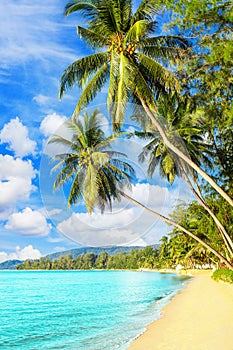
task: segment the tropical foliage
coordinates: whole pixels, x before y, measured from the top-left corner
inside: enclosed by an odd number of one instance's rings
[[[78,27],[78,33],[92,49],[99,50],[93,54],[82,58],[70,65],[65,71],[61,79],[60,98],[65,91],[76,83],[82,90],[74,115],[78,114],[81,109],[92,101],[100,90],[108,83],[108,94],[107,103],[111,111],[114,127],[119,128],[122,124],[125,114],[125,110],[129,101],[141,104],[157,129],[167,147],[202,176],[233,206],[233,201],[215,181],[184,153],[183,149],[174,143],[166,132],[166,128],[158,117],[158,112],[156,104],[158,96],[168,94],[181,88],[177,79],[167,67],[170,67],[172,62],[178,62],[190,54],[188,40],[178,35],[161,35],[159,26],[155,18],[162,11],[158,1],[152,0],[143,0],[136,11],[132,11],[133,6],[130,0],[113,1],[108,2],[104,0],[100,1],[93,0],[87,1],[74,0],[67,4],[65,13],[68,15],[74,12],[79,12],[88,18],[87,23],[87,28]]]
[[[201,265],[206,264],[212,265],[223,266],[217,258],[207,249],[202,245],[183,233],[184,232],[177,227],[171,231],[169,237],[164,237],[159,248],[159,258],[160,264],[169,267],[178,264],[191,268],[197,264]],[[212,218],[208,216],[204,208],[196,201],[194,201],[188,205],[180,204],[176,207],[171,215],[173,219],[180,223],[184,227],[193,232],[204,241],[209,243],[216,251],[221,251],[223,255],[228,257],[229,261],[233,261],[226,246],[220,236],[217,228]],[[217,199],[213,196],[210,196],[207,201],[208,205],[214,210],[219,218],[225,221],[225,225],[228,231],[231,232],[231,239],[233,239],[232,232],[233,219],[230,213],[230,206],[226,204],[223,199]]]
[[[233,242],[222,223],[226,220],[220,220],[215,214],[215,210],[207,204],[201,192],[201,188],[197,183],[197,178],[190,168],[185,163],[166,147],[166,145],[157,130],[151,122],[145,115],[138,114],[132,117],[141,125],[143,132],[134,132],[138,137],[151,140],[144,146],[139,158],[139,162],[148,162],[148,174],[152,177],[156,168],[159,167],[160,171],[160,176],[166,177],[171,185],[174,181],[176,176],[183,177],[186,181],[192,192],[196,198],[203,207],[211,216],[218,228],[219,232],[223,239],[231,257],[233,257]],[[162,117],[166,119],[166,129],[174,143],[180,143],[187,151],[191,159],[197,164],[203,164],[209,167],[213,158],[214,152],[210,146],[209,142],[205,139],[205,120],[196,107],[192,105],[190,100],[185,97],[178,97],[175,93],[174,95],[159,98],[157,103],[159,112]]]
[[[219,204],[230,211],[228,204],[233,205],[231,197],[232,177],[232,105],[232,80],[229,74],[232,70],[231,52],[232,20],[230,13],[230,3],[211,1],[202,0],[201,5],[184,0],[181,4],[167,0],[166,5],[176,11],[175,18],[171,26],[175,26],[176,35],[162,35],[156,17],[161,11],[160,1],[151,0],[147,1],[143,0],[134,13],[132,1],[74,0],[67,4],[65,11],[66,15],[79,12],[87,18],[87,28],[78,27],[78,34],[94,50],[93,54],[77,60],[67,68],[61,78],[60,97],[76,83],[82,91],[69,126],[72,130],[74,138],[70,141],[57,136],[51,141],[65,144],[70,147],[69,152],[54,158],[59,161],[54,170],[60,169],[55,182],[55,188],[62,186],[68,179],[72,181],[68,199],[68,205],[75,204],[83,195],[89,214],[97,205],[103,213],[106,205],[111,207],[112,201],[123,196],[175,227],[163,250],[170,256],[169,265],[188,261],[191,265],[199,255],[202,261],[216,261],[213,254],[231,268],[233,252],[232,237],[226,231],[232,232],[232,226],[224,219]],[[123,188],[133,180],[134,172],[130,165],[120,159],[124,155],[108,150],[111,141],[122,134],[119,131],[123,123],[128,102],[132,102],[143,107],[145,113],[139,114],[137,108],[134,117],[142,128],[141,136],[150,138],[150,143],[145,146],[140,156],[141,161],[149,158],[149,172],[152,176],[156,166],[160,166],[161,172],[172,185],[176,175],[182,176],[187,182],[200,204],[193,202],[178,217],[174,213],[171,220],[145,207],[125,194]],[[87,116],[83,124],[77,116],[82,108],[90,103],[101,89],[107,86],[107,102],[112,118],[113,127],[118,132],[106,139],[99,126],[91,128]],[[206,180],[200,187],[200,175]],[[93,133],[90,139],[84,135]],[[223,203],[221,196],[229,202]],[[192,37],[187,39],[188,30]],[[205,216],[207,211],[211,217]],[[177,248],[179,255],[174,253]],[[216,189],[218,196],[212,189]]]
[[[58,135],[54,135],[49,142],[67,146],[67,152],[55,155],[53,160],[58,162],[51,171],[59,170],[54,183],[54,189],[60,188],[67,182],[71,182],[68,199],[67,200],[68,206],[77,202],[83,197],[88,211],[91,214],[94,206],[99,207],[103,213],[106,204],[111,208],[113,200],[119,200],[121,191],[125,186],[129,187],[134,175],[134,169],[125,161],[121,159],[127,155],[111,150],[111,142],[120,134],[114,134],[107,138],[101,128],[101,116],[96,109],[90,116],[86,112],[83,118],[76,118],[66,123],[72,132],[72,139],[70,140]]]
[[[178,59],[185,55],[188,45],[188,41],[178,36],[161,36],[158,22],[153,19],[161,11],[155,0],[143,1],[133,14],[131,0],[109,1],[100,1],[94,0],[84,1],[74,0],[67,4],[65,12],[67,16],[74,12],[79,12],[87,18],[87,28],[78,26],[77,30],[80,37],[93,49],[98,51],[104,50],[82,58],[71,64],[64,72],[61,78],[60,97],[62,97],[64,92],[76,83],[83,90],[75,110],[74,115],[78,114],[82,108],[89,104],[101,89],[108,83],[108,98],[107,102],[110,108],[115,127],[121,126],[124,117],[127,101],[139,102],[141,97],[150,106],[158,94],[173,90],[174,86],[178,88],[179,84],[177,80],[165,66],[169,65],[171,60]]]
[[[183,67],[180,67],[179,75],[184,89],[188,95],[192,94],[192,99],[194,99],[196,106],[201,109],[206,121],[205,127],[206,133],[206,137],[214,151],[213,163],[215,171],[212,174],[220,184],[228,190],[232,187],[233,180],[232,175],[233,154],[232,149],[233,133],[232,135],[233,119],[233,111],[232,107],[233,93],[232,67],[233,47],[232,43],[233,35],[232,2],[228,1],[203,0],[195,1],[182,0],[181,2],[177,2],[166,0],[166,6],[173,10],[173,20],[169,25],[177,30],[178,26],[180,32],[191,37],[194,44],[191,59],[183,60]],[[211,172],[211,168],[207,169]]]

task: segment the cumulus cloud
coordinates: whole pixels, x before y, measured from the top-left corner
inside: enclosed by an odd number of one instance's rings
[[[56,133],[57,129],[68,119],[64,116],[62,116],[55,113],[53,113],[46,116],[41,123],[40,128],[40,130],[45,137],[48,137],[55,133]]]
[[[4,212],[9,214],[9,210],[15,206],[18,201],[24,201],[29,199],[31,192],[35,190],[35,188],[32,184],[32,179],[36,176],[36,172],[33,168],[32,164],[30,160],[25,161],[19,158],[15,159],[12,156],[6,155],[5,156],[0,154],[0,212]]]
[[[27,207],[22,212],[14,213],[10,216],[5,227],[6,229],[14,231],[26,236],[45,236],[49,234],[51,229],[51,225],[47,223],[46,218],[42,215],[40,211],[36,210],[32,210],[31,208]]]
[[[150,213],[146,210],[137,206],[124,198],[120,203],[114,205],[112,212],[106,212],[102,215],[100,212],[96,211],[91,215],[84,213],[73,212],[69,218],[58,223],[57,228],[62,234],[83,245],[97,245],[95,246],[119,244],[120,245],[126,244],[127,245],[134,244],[139,241],[142,245],[144,242],[157,243],[163,234],[167,233],[168,226],[161,221],[157,216]],[[168,216],[171,212],[177,202],[182,196],[178,189],[170,191],[165,187],[146,184],[136,184],[132,189],[130,196],[154,211],[163,215]]]
[[[129,208],[125,207],[124,209],[115,211],[112,214],[108,213],[103,214],[97,213],[90,215],[86,213],[74,213],[67,219],[58,224],[57,228],[62,234],[83,245],[101,246],[106,245],[118,245],[129,244],[129,243],[137,240],[148,231],[157,219],[145,213],[138,208]]]
[[[17,246],[16,245],[15,252],[9,253],[3,252],[5,251],[0,252],[0,263],[9,260],[17,260],[36,259],[40,259],[41,255],[42,256],[40,251],[37,249],[33,248],[33,246],[32,245],[28,245],[21,249],[19,248],[21,247]]]
[[[27,127],[22,124],[18,117],[14,118],[16,119],[11,119],[9,123],[5,124],[3,128],[0,133],[1,144],[2,143],[6,143],[9,145],[9,149],[13,151],[14,152],[16,156],[23,157],[35,153],[36,143],[36,142],[30,139],[28,135],[28,131]]]

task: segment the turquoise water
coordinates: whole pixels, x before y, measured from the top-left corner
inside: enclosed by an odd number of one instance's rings
[[[0,271],[0,348],[6,350],[11,349],[24,350],[63,349],[96,350],[122,350],[127,348],[132,340],[145,330],[146,325],[159,317],[160,310],[178,290],[184,286],[184,279],[175,275],[146,272],[120,271]]]

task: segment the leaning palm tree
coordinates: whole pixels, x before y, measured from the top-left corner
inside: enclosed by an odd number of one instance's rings
[[[106,138],[100,127],[100,115],[96,109],[90,116],[86,113],[83,119],[75,118],[71,121],[67,122],[67,126],[72,130],[72,138],[70,140],[58,135],[54,135],[49,142],[67,146],[69,150],[64,153],[55,155],[53,160],[58,162],[51,171],[58,171],[54,184],[54,189],[59,188],[70,181],[69,195],[67,201],[69,206],[78,202],[83,196],[87,210],[91,215],[94,207],[99,207],[103,213],[107,204],[111,210],[113,200],[119,200],[123,197],[170,225],[174,226],[190,236],[201,244],[216,256],[230,268],[233,269],[229,261],[212,247],[197,236],[180,225],[173,220],[162,215],[146,207],[125,193],[124,190],[126,186],[130,189],[130,185],[135,179],[135,175],[134,170],[130,164],[121,158],[127,155],[111,150],[112,141],[123,134],[118,132]]]
[[[148,162],[148,175],[152,177],[157,166],[160,168],[160,175],[167,178],[168,182],[172,184],[176,176],[183,177],[193,194],[214,220],[223,239],[228,253],[231,258],[233,257],[233,243],[225,228],[208,205],[202,195],[199,187],[197,183],[195,175],[189,167],[167,147],[157,130],[150,120],[146,115],[143,116],[139,113],[131,117],[140,124],[142,128],[143,132],[135,132],[132,134],[144,139],[151,140],[144,146],[139,158],[139,162]],[[197,164],[203,162],[210,166],[210,158],[212,154],[212,150],[204,140],[202,126],[204,122],[197,112],[189,105],[189,101],[185,98],[179,100],[175,94],[165,98],[161,96],[157,103],[159,113],[166,119],[166,127],[167,133],[171,134],[171,138],[177,139],[184,144],[192,160]]]
[[[77,26],[78,33],[93,50],[104,50],[82,58],[71,64],[64,72],[61,78],[60,93],[60,99],[67,89],[77,83],[82,92],[74,112],[74,116],[78,114],[82,108],[90,103],[101,89],[108,83],[108,96],[107,103],[111,111],[114,127],[119,128],[123,121],[128,100],[132,101],[142,106],[160,134],[167,147],[197,172],[221,195],[233,206],[233,201],[227,193],[206,173],[181,149],[171,141],[161,120],[159,120],[156,102],[158,95],[168,93],[173,90],[179,90],[179,82],[167,68],[174,61],[180,60],[189,53],[187,40],[179,36],[173,36],[155,35],[159,25],[154,19],[156,15],[160,13],[161,9],[158,5],[156,0],[143,0],[136,11],[132,12],[132,0],[73,0],[67,4],[64,14],[68,15],[74,12],[79,12],[87,18],[87,28]]]

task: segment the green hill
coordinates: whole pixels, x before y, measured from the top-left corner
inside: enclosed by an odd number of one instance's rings
[[[78,255],[85,254],[89,252],[91,252],[97,255],[101,252],[106,252],[110,255],[114,255],[120,253],[126,252],[128,254],[132,250],[138,250],[144,248],[141,246],[114,246],[110,247],[83,247],[69,250],[61,252],[53,253],[46,256],[46,258],[48,258],[52,261],[59,258],[60,256],[64,256],[68,254],[72,254],[73,258],[77,258]],[[157,248],[160,246],[158,245],[153,245],[153,248]]]
[[[0,270],[13,270],[17,267],[15,266],[24,262],[23,261],[17,260],[7,260],[9,261],[5,261],[1,263],[0,264]]]

